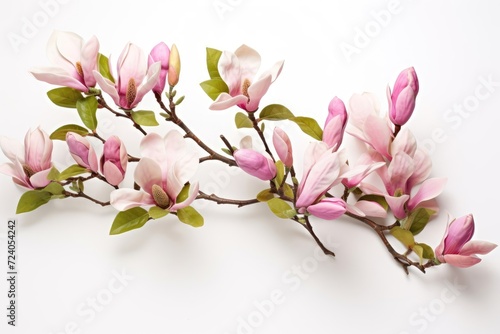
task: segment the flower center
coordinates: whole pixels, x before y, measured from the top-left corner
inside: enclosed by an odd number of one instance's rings
[[[132,105],[136,97],[137,89],[136,85],[135,80],[134,78],[130,78],[128,84],[126,93],[126,97],[127,105],[130,106]]]
[[[78,60],[75,65],[77,71],[79,75],[83,78],[84,74],[83,73],[83,69],[81,64]]]
[[[152,194],[153,198],[157,204],[157,205],[163,209],[167,209],[170,205],[170,200],[168,196],[164,190],[158,185],[157,186],[156,184],[152,186]]]
[[[251,83],[249,79],[245,79],[242,84],[241,90],[243,95],[244,95],[248,98],[250,98],[248,92],[248,88],[250,87]]]
[[[26,164],[23,164],[22,167],[25,174],[28,178],[29,178],[35,174],[35,172],[31,167]]]

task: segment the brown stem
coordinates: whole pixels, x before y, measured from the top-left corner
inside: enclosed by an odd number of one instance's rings
[[[392,246],[386,237],[385,232],[389,230],[393,227],[400,224],[397,222],[390,226],[386,226],[380,225],[369,219],[365,217],[361,217],[346,211],[346,215],[355,219],[361,222],[370,227],[375,231],[386,247],[389,252],[393,257],[403,268],[406,274],[409,274],[408,268],[412,266],[418,268],[421,272],[425,273],[425,269],[431,266],[428,261],[424,266],[418,262],[413,261],[409,259],[407,255],[398,253]]]
[[[125,114],[117,112],[108,105],[101,94],[97,96],[99,105],[100,105],[114,114],[118,117],[122,117],[130,119],[133,123],[135,128],[139,130],[143,135],[147,135],[147,132],[138,124],[133,120],[129,112],[126,112]]]
[[[110,204],[110,202],[103,202],[93,198],[89,196],[82,192],[77,193],[67,192],[69,191],[64,191],[63,193],[66,197],[81,198],[83,198],[92,201],[92,202],[102,206],[109,206]]]
[[[247,113],[250,120],[252,121],[253,127],[257,132],[263,144],[264,144],[265,150],[269,155],[272,158],[273,162],[277,162],[276,161],[268,145],[263,133],[259,127],[256,119],[253,112],[249,112]]]
[[[394,138],[397,136],[401,129],[401,125],[395,125],[394,136]]]
[[[311,224],[307,216],[305,216],[304,219],[304,223],[303,223],[297,218],[292,219],[296,221],[305,228],[311,235],[314,239],[317,244],[324,253],[326,255],[330,255],[334,257],[336,257],[335,256],[334,252],[330,250],[325,246],[324,245],[315,233]]]
[[[222,204],[226,204],[235,205],[239,207],[242,207],[248,205],[259,203],[260,202],[256,199],[244,200],[237,200],[222,198],[214,194],[208,195],[204,193],[201,191],[199,191],[199,196],[198,194],[197,199],[202,199],[211,201],[215,202],[220,205]]]

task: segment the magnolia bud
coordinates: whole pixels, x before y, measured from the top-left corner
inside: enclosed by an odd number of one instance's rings
[[[148,66],[150,66],[156,62],[161,62],[161,68],[157,83],[153,88],[153,92],[160,94],[163,92],[165,85],[169,66],[170,50],[168,46],[165,43],[161,42],[154,47],[151,52],[148,62]]]
[[[413,67],[410,67],[399,74],[394,86],[393,92],[391,93],[390,87],[387,87],[387,94],[389,105],[389,117],[393,124],[401,126],[407,122],[411,116],[415,107],[415,102],[419,89],[419,82],[415,71]]]
[[[284,164],[285,166],[290,168],[293,164],[292,146],[289,138],[287,134],[280,128],[276,127],[273,133],[273,143],[277,153],[280,159]]]
[[[277,172],[276,167],[273,161],[262,154],[251,149],[239,149],[234,152],[233,156],[236,162],[241,169],[247,173],[260,179],[266,181],[271,180],[275,177]]]
[[[177,48],[175,44],[173,44],[170,53],[168,69],[168,81],[169,85],[173,87],[174,86],[178,83],[180,74],[181,67],[181,63],[179,53]]]
[[[68,132],[66,135],[66,142],[69,148],[71,154],[77,164],[90,170],[94,172],[98,172],[98,163],[96,154],[93,148],[90,144],[88,140],[76,133]]]
[[[335,96],[331,101],[328,108],[329,112],[325,123],[322,141],[326,143],[330,148],[334,146],[337,150],[342,142],[344,133],[347,123],[348,118],[345,106],[342,100]]]
[[[119,184],[124,178],[127,166],[128,161],[127,152],[125,147],[122,142],[119,138],[115,136],[111,136],[105,143],[103,149],[103,153],[101,159],[101,170],[107,181],[111,184],[115,186]]]

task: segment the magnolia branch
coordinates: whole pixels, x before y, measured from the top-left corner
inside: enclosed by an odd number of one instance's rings
[[[215,202],[220,205],[224,204],[235,205],[239,207],[241,207],[253,204],[259,203],[260,202],[256,199],[244,200],[236,200],[224,198],[218,196],[214,194],[208,195],[204,193],[201,191],[199,191],[199,196],[198,194],[197,199],[202,199]]]

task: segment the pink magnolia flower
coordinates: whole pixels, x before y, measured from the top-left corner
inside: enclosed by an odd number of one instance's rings
[[[104,176],[109,183],[116,186],[123,181],[127,167],[128,159],[127,152],[124,144],[117,136],[112,136],[106,140],[103,148],[103,152],[100,163],[101,170]]]
[[[235,151],[233,156],[237,164],[242,170],[251,175],[265,181],[272,180],[276,176],[277,172],[276,167],[273,160],[254,150],[250,148],[243,148]]]
[[[135,182],[140,186],[142,190],[126,189],[119,189],[112,192],[110,196],[111,205],[118,210],[122,211],[139,206],[156,206],[173,211],[189,206],[196,198],[198,194],[198,182],[191,184],[188,196],[184,201],[178,203],[178,197],[185,185],[196,173],[199,163],[199,159],[195,151],[191,150],[180,132],[172,130],[163,137],[155,133],[150,133],[142,139],[140,147],[142,157],[136,167],[134,174]]]
[[[148,66],[152,66],[156,62],[161,62],[161,67],[160,74],[157,81],[155,86],[153,87],[152,91],[160,95],[163,92],[166,82],[169,66],[170,50],[168,46],[163,42],[161,42],[155,46],[150,53],[150,56],[148,60]]]
[[[28,131],[25,137],[24,146],[16,141],[4,137],[0,137],[0,146],[4,154],[11,162],[0,165],[0,172],[7,175],[11,176],[14,182],[19,185],[29,189],[43,188],[51,182],[46,178],[52,167],[51,159],[53,144],[48,135],[38,127],[32,131]]]
[[[339,152],[334,152],[325,142],[314,142],[309,144],[304,156],[304,170],[302,178],[297,190],[297,197],[296,206],[299,213],[303,213],[308,212],[321,218],[326,217],[338,217],[345,213],[346,207],[342,200],[323,198],[327,191],[337,184],[341,182],[341,178],[339,178],[341,171],[341,161]]]
[[[447,226],[443,240],[441,242],[435,250],[436,257],[438,261],[462,268],[466,268],[474,265],[480,262],[482,260],[475,255],[478,254],[486,254],[492,251],[497,245],[489,242],[481,241],[471,241],[475,228],[473,215],[471,214],[454,220]]]
[[[419,82],[415,71],[413,67],[403,70],[399,75],[395,83],[392,94],[389,85],[387,88],[387,94],[389,105],[389,116],[394,125],[403,125],[408,121],[412,114],[415,107],[415,102],[419,89]]]
[[[143,98],[145,94],[149,92],[157,84],[160,74],[162,65],[160,61],[154,63],[148,67],[148,62],[142,50],[134,44],[128,43],[122,52],[118,60],[117,67],[118,78],[113,82],[108,79],[103,77],[97,70],[93,72],[96,80],[100,87],[104,91],[112,97],[116,105],[127,110],[133,109]]]
[[[260,67],[261,59],[260,55],[253,49],[245,45],[241,45],[234,53],[227,51],[223,52],[219,60],[218,69],[222,79],[227,85],[229,89],[229,93],[221,93],[210,107],[211,110],[222,110],[236,105],[248,112],[254,112],[258,109],[260,101],[271,85],[279,75],[283,66],[283,61],[277,62],[273,67],[256,78],[256,74]]]
[[[280,127],[275,127],[273,134],[273,144],[278,155],[280,159],[286,167],[290,168],[293,164],[292,145],[290,140],[287,134]]]
[[[328,108],[329,112],[325,123],[322,140],[330,147],[334,147],[337,149],[339,148],[342,142],[344,133],[347,123],[348,117],[345,106],[342,100],[335,96],[331,101]]]
[[[393,135],[387,115],[382,118],[379,115],[379,107],[376,98],[372,95],[374,94],[365,93],[361,94],[354,94],[350,100],[350,126],[347,132],[353,136],[361,140],[370,146],[381,155],[385,158],[390,159],[391,157],[389,150]]]
[[[96,153],[94,149],[88,140],[80,135],[69,131],[66,135],[66,142],[69,148],[70,153],[73,158],[77,163],[79,165],[88,169],[93,172],[98,172],[98,162]]]
[[[52,84],[61,86],[70,87],[83,92],[88,92],[88,90],[96,85],[96,81],[92,72],[96,69],[99,50],[99,43],[96,37],[92,36],[85,44],[83,40],[79,35],[70,32],[54,31],[50,37],[47,48],[47,54],[49,59],[55,66],[51,67],[36,68],[30,71],[36,79]]]

